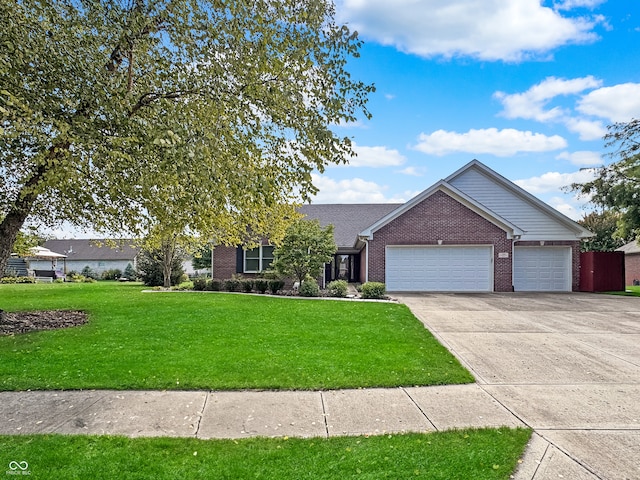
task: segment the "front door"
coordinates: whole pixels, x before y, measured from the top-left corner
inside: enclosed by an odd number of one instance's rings
[[[359,282],[359,270],[360,270],[359,266],[360,256],[351,254],[335,254],[331,263],[326,265],[326,269],[325,271],[327,282],[335,280],[345,280],[348,282]]]

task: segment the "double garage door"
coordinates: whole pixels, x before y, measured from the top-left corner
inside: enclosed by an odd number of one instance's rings
[[[388,291],[493,291],[493,269],[492,254],[493,248],[489,246],[462,246],[458,247],[440,246],[410,246],[406,247],[388,246],[386,250],[386,286]]]
[[[386,285],[388,291],[425,291],[472,292],[493,291],[494,279],[493,270],[493,247],[487,246],[388,246],[386,250]],[[515,291],[571,291],[571,249],[567,247],[515,247],[513,254],[513,283]]]

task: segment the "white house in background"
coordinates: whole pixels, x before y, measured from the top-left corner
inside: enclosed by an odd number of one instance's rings
[[[58,261],[57,270],[64,270],[65,274],[72,271],[80,272],[87,266],[94,272],[100,275],[106,270],[119,269],[122,273],[130,263],[135,268],[139,248],[131,245],[131,240],[115,240],[115,247],[111,247],[102,239],[66,239],[62,240],[49,240],[45,242],[44,247],[52,251],[66,255],[66,259]],[[40,270],[53,269],[51,260],[31,259],[29,265],[31,270]]]

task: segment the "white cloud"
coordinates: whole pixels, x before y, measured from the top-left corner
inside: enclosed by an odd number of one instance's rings
[[[476,154],[491,154],[501,157],[511,156],[521,152],[541,152],[557,150],[566,148],[567,144],[566,140],[558,135],[548,136],[543,134],[511,129],[498,130],[494,128],[487,129],[472,129],[465,133],[461,133],[439,130],[429,134],[422,133],[419,137],[419,142],[414,148],[425,153],[440,156],[457,152],[462,152]]]
[[[563,16],[559,11],[543,6],[539,0],[506,1],[502,0],[425,0],[343,0],[338,3],[337,12],[339,20],[345,22],[364,36],[385,45],[391,45],[402,51],[426,57],[443,56],[448,58],[456,56],[469,56],[485,60],[519,61],[526,57],[547,55],[549,51],[562,45],[592,42],[598,38],[592,29],[603,19],[597,18]]]
[[[506,117],[512,119],[516,118],[531,119],[542,122],[561,119],[568,115],[565,111],[558,107],[545,110],[545,106],[553,99],[558,96],[575,95],[589,89],[597,88],[602,85],[602,81],[592,76],[582,77],[583,78],[567,79],[549,77],[523,93],[509,94],[502,92],[497,92],[493,95],[503,104],[504,109],[501,114]]]
[[[313,203],[404,203],[419,193],[419,191],[406,191],[396,195],[387,198],[384,192],[389,189],[374,182],[364,180],[360,178],[356,178],[341,180],[335,180],[324,175],[314,174],[312,177],[313,183],[319,190],[318,194],[312,199]]]
[[[578,134],[581,141],[588,141],[600,139],[607,133],[606,127],[604,126],[602,121],[598,121],[588,120],[584,118],[577,118],[567,118],[564,123],[568,130]]]
[[[383,146],[376,146],[372,147],[356,145],[353,141],[352,146],[357,155],[357,156],[349,158],[349,163],[344,166],[359,167],[368,167],[377,168],[395,166],[395,167],[403,165],[406,159],[398,150],[393,149],[389,149]]]
[[[554,4],[555,9],[560,10],[570,10],[576,8],[588,8],[592,9],[598,6],[607,0],[564,0]]]
[[[536,194],[552,192],[560,192],[563,188],[568,187],[574,183],[584,183],[595,179],[595,171],[592,169],[583,169],[576,172],[570,173],[549,172],[537,177],[533,177],[526,179],[516,180],[513,182],[532,194]]]
[[[572,153],[564,152],[557,156],[556,158],[560,160],[567,160],[574,165],[581,167],[588,167],[599,166],[603,164],[602,157],[602,153],[595,151],[577,151]]]
[[[419,168],[411,166],[397,172],[405,175],[419,177],[423,176],[426,169],[424,168]]]
[[[560,197],[552,197],[547,203],[554,208],[568,217],[574,220],[579,220],[584,216],[582,212],[578,209],[576,205],[569,203],[566,198]]]
[[[579,102],[577,109],[584,114],[605,118],[612,122],[627,122],[634,118],[640,118],[640,83],[626,83],[608,87],[604,87],[593,91],[584,96]]]

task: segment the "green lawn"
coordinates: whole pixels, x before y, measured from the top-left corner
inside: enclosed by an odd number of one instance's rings
[[[624,291],[618,291],[606,292],[606,293],[614,295],[627,296],[640,296],[640,286],[626,286]]]
[[[91,389],[213,389],[226,390],[249,389],[326,389],[444,384],[473,382],[473,378],[446,349],[442,347],[405,306],[396,304],[297,299],[217,293],[143,293],[140,285],[101,282],[93,284],[0,285],[0,307],[6,311],[60,309],[82,309],[90,314],[89,324],[75,328],[0,337],[0,390]]]
[[[514,470],[530,436],[530,429],[502,429],[462,430],[425,434],[390,435],[366,437],[341,437],[326,439],[278,439],[208,440],[165,438],[132,438],[100,436],[64,436],[60,435],[0,436],[0,463],[4,468],[12,462],[27,462],[29,478],[100,479],[205,479],[348,479],[404,479],[411,478],[459,480],[506,480]]]

